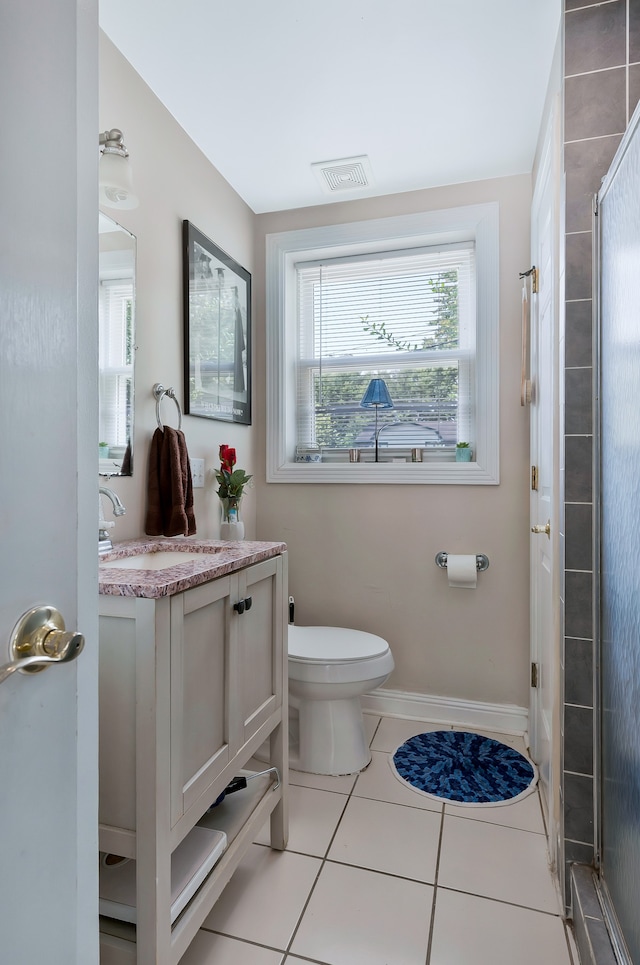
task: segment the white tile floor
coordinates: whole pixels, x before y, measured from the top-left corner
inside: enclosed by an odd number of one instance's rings
[[[290,834],[288,849],[281,854],[268,849],[266,831],[257,839],[182,961],[184,965],[289,965],[312,962],[329,965],[579,965],[573,941],[561,918],[559,901],[548,866],[542,813],[537,792],[512,805],[490,808],[444,807],[404,787],[391,772],[387,755],[408,737],[440,725],[366,715],[373,757],[371,765],[358,777],[322,778],[291,771]],[[524,751],[522,739],[493,735]]]
[[[445,807],[403,786],[392,773],[387,757],[408,737],[442,725],[365,715],[374,759],[358,777],[324,778],[291,771],[289,846],[284,853],[269,849],[266,829],[253,844],[180,965],[293,965],[308,962],[324,965],[579,965],[573,938],[561,919],[559,899],[548,866],[542,811],[537,792],[512,805],[484,808]],[[525,751],[522,739],[490,734]]]

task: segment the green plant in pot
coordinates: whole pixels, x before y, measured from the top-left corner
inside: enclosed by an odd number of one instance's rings
[[[468,442],[458,442],[456,445],[456,461],[463,462],[470,462],[472,457],[472,450]]]

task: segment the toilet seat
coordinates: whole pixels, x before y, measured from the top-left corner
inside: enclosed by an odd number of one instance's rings
[[[362,681],[364,694],[368,688],[367,683],[383,675],[389,675],[395,666],[387,641],[371,633],[344,628],[321,626],[299,626],[289,625],[288,642],[288,670],[290,682],[302,682],[324,684],[349,684]]]
[[[384,655],[390,650],[387,641],[371,633],[345,628],[321,626],[309,626],[301,627],[289,624],[288,633],[288,649],[289,657],[300,663],[318,663],[347,664],[367,660]]]

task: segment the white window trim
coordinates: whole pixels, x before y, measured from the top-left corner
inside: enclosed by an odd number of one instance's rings
[[[354,483],[495,485],[499,483],[499,205],[493,202],[391,218],[312,228],[266,235],[267,446],[266,482],[293,483]],[[470,241],[476,242],[477,307],[476,386],[476,434],[473,462],[432,461],[420,463],[295,463],[291,454],[295,451],[295,380],[288,377],[295,358],[296,335],[295,314],[296,305],[295,264],[304,250],[337,256],[348,255],[355,248],[373,252],[415,246]]]

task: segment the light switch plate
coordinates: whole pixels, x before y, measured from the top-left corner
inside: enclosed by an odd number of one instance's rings
[[[190,461],[191,466],[192,482],[193,488],[204,488],[204,463],[205,463],[204,459],[198,458],[191,458]]]

